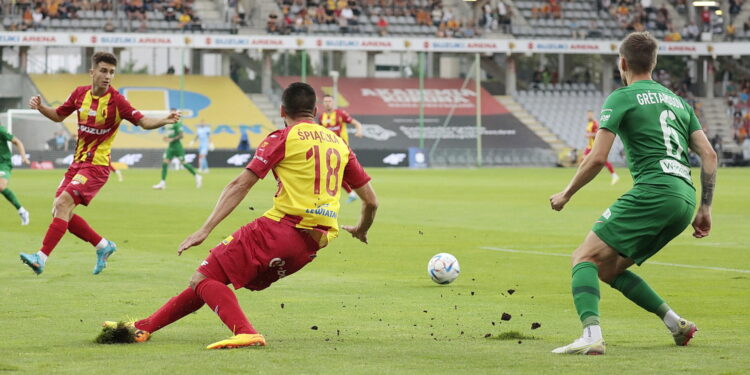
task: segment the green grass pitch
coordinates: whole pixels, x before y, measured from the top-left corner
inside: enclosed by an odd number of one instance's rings
[[[570,294],[570,255],[605,208],[631,186],[628,176],[612,187],[606,171],[580,192],[561,213],[550,210],[547,197],[563,188],[575,171],[571,169],[541,169],[419,170],[369,169],[381,206],[367,246],[344,234],[325,249],[311,265],[262,292],[238,291],[240,303],[257,329],[267,337],[269,347],[218,351],[204,350],[205,346],[231,334],[207,307],[154,334],[148,344],[100,345],[93,343],[103,320],[145,317],[187,286],[188,278],[213,245],[269,208],[276,183],[268,179],[261,181],[238,208],[203,244],[178,258],[177,245],[206,219],[224,185],[240,171],[214,169],[205,177],[203,189],[195,190],[191,176],[184,171],[170,171],[165,192],[150,189],[160,179],[158,170],[127,170],[122,184],[113,177],[91,206],[76,209],[97,230],[120,246],[102,275],[90,275],[96,258],[92,248],[68,233],[38,277],[19,261],[18,252],[36,252],[49,222],[52,196],[64,171],[15,171],[10,186],[32,214],[30,227],[21,227],[15,211],[3,200],[0,204],[0,372],[46,374],[106,374],[159,373],[190,374],[246,373],[339,374],[621,373],[740,374],[750,370],[750,313],[750,260],[748,242],[750,169],[721,169],[714,206],[714,229],[709,237],[698,241],[686,231],[636,272],[649,282],[679,314],[698,323],[700,331],[689,347],[676,347],[659,318],[642,311],[606,285],[602,285],[602,324],[609,352],[603,357],[559,357],[548,352],[571,341],[581,332]],[[428,259],[437,252],[452,252],[460,261],[462,273],[455,283],[442,287],[431,282],[425,269]],[[340,223],[355,223],[359,212],[359,204],[342,204]],[[509,321],[500,320],[503,313],[512,315]]]

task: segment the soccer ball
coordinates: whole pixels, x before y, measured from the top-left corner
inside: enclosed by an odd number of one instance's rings
[[[442,284],[448,284],[454,281],[459,275],[460,269],[458,260],[452,255],[448,253],[439,253],[432,257],[428,263],[427,270],[430,277],[435,283]]]

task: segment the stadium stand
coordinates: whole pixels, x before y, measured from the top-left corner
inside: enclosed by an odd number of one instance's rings
[[[71,1],[65,0],[37,1],[24,0],[13,2],[2,2],[2,26],[7,31],[80,31],[129,32],[161,33],[166,32],[204,33],[237,33],[237,24],[223,19],[215,9],[213,2],[204,0],[172,0],[168,1],[150,0],[98,0],[83,0]]]
[[[363,36],[428,36],[462,38],[471,38],[480,35],[480,29],[476,27],[476,22],[470,17],[464,17],[452,7],[445,6],[441,0],[319,0],[277,0],[278,10],[269,12],[266,21],[266,32],[273,34],[307,33],[312,34],[353,34]]]

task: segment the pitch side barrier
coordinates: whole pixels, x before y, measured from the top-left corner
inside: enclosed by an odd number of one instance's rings
[[[408,52],[500,53],[513,54],[551,53],[562,54],[592,54],[617,55],[620,41],[614,40],[581,40],[561,39],[557,40],[517,39],[488,39],[400,38],[392,37],[376,38],[329,36],[218,35],[202,34],[198,35],[170,34],[163,35],[129,33],[118,34],[82,32],[0,32],[0,46],[95,47],[165,47],[211,49],[315,50],[346,50]],[[750,42],[659,42],[659,55],[712,56],[735,56],[750,55]]]
[[[20,156],[16,154],[12,158],[12,163],[15,169],[66,169],[73,160],[73,151],[28,151],[27,153],[32,163],[30,167],[22,164]],[[160,168],[163,160],[163,150],[153,149],[112,149],[112,163],[121,163],[126,165],[130,168]],[[357,158],[365,167],[407,167],[409,163],[408,156],[408,150],[395,149],[391,150],[357,150]],[[214,168],[244,168],[252,158],[255,150],[246,151],[228,150],[222,150],[210,151],[207,156],[209,167]],[[198,150],[193,148],[186,148],[186,161],[197,167],[198,161]]]

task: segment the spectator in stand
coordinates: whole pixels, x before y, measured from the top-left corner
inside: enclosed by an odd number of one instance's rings
[[[432,25],[432,21],[429,13],[426,8],[421,7],[416,10],[415,18],[417,25],[423,25],[428,26]]]
[[[712,12],[711,16],[712,20],[711,22],[712,26],[712,30],[711,28],[712,33],[720,35],[724,33],[724,18],[721,16],[719,16]]]
[[[507,33],[509,31],[509,27],[511,23],[511,18],[510,9],[508,5],[506,4],[504,0],[500,0],[497,4],[497,14],[498,18],[497,22],[503,32]]]
[[[677,42],[682,40],[682,37],[680,33],[676,31],[675,27],[671,26],[670,27],[670,31],[665,37],[665,41]]]
[[[443,18],[443,11],[441,6],[436,6],[438,7],[434,7],[431,13],[432,23],[433,21],[433,26],[437,27],[440,26]]]
[[[733,25],[735,24],[730,23],[726,28],[726,40],[730,41],[734,41],[736,32],[736,27]]]
[[[746,21],[743,26],[743,29],[746,34],[749,32],[750,32],[750,16]]]
[[[690,21],[690,22],[683,30],[683,34],[682,32],[683,39],[688,40],[698,40],[698,39],[700,35],[700,31],[698,27],[695,22],[696,21]]]
[[[740,13],[742,5],[742,0],[729,0],[729,12],[732,18],[733,18]]]
[[[268,33],[275,34],[279,32],[278,21],[278,17],[274,12],[270,13],[267,20],[266,29]]]
[[[377,25],[378,35],[383,36],[387,35],[388,31],[388,23],[386,19],[382,16],[380,16]]]
[[[167,7],[164,13],[164,20],[167,21],[177,21],[177,16],[173,7],[169,6],[170,7]]]
[[[104,32],[110,33],[115,32],[115,27],[113,22],[112,19],[108,19],[105,24],[103,28]]]
[[[185,12],[180,15],[178,19],[179,25],[179,27],[183,29],[183,30],[188,28],[187,27],[190,23],[192,19],[191,15],[187,12]]]
[[[340,19],[339,24],[341,28],[342,33],[346,33],[351,31],[355,28],[356,22],[352,8],[349,7],[347,2],[344,2],[343,7],[339,12],[339,17]]]
[[[711,13],[708,7],[703,7],[703,9],[701,13],[701,17],[702,27],[703,32],[709,32],[711,28]]]

